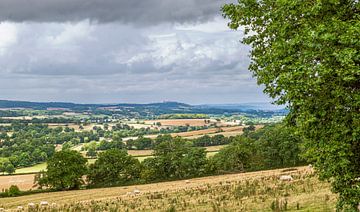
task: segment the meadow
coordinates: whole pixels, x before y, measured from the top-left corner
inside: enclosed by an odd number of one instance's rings
[[[33,203],[38,204],[42,201],[47,201],[50,205],[46,207],[35,206],[28,211],[286,211],[334,211],[335,206],[336,196],[330,192],[330,187],[328,183],[319,181],[316,175],[310,167],[298,167],[291,169],[282,169],[254,172],[197,178],[193,179],[140,185],[97,189],[70,191],[37,194],[26,196],[0,199],[0,207],[7,209],[15,210],[19,205],[27,209],[29,203]],[[291,175],[294,179],[290,181],[282,181],[278,179],[282,175]]]

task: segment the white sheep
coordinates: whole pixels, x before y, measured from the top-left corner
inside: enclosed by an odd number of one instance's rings
[[[31,208],[35,208],[36,204],[35,206],[35,203],[31,203],[33,202],[29,203],[28,202],[28,207]]]
[[[136,195],[139,195],[141,193],[140,190],[136,189],[132,192]]]
[[[40,204],[40,206],[45,207],[49,205],[50,204],[46,201],[41,201]]]
[[[17,211],[23,211],[24,210],[23,206],[18,206],[17,209]]]
[[[281,177],[280,175],[280,180],[283,181],[292,181],[293,179],[291,175],[282,175]]]
[[[190,180],[186,180],[185,183],[188,184],[190,183]]]

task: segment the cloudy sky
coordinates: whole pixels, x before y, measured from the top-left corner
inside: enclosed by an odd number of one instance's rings
[[[231,0],[65,0],[0,0],[0,99],[40,101],[63,101],[83,103],[115,103],[126,102],[139,103],[169,101],[176,101],[194,104],[216,103],[270,102],[247,69],[249,62],[249,47],[238,42],[243,35],[242,31],[233,31],[226,28],[227,21],[221,18],[220,7]]]

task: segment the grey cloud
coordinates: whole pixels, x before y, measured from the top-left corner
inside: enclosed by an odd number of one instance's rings
[[[200,22],[208,20],[219,14],[221,5],[229,1],[223,0],[0,0],[0,21],[27,22],[68,22],[79,21],[87,19],[91,21],[100,22],[115,22],[132,23],[144,25],[155,24],[167,22],[174,22],[178,23],[191,22]]]
[[[116,23],[110,23],[94,25],[87,21],[72,23],[6,23],[0,24],[0,31],[7,32],[12,39],[0,40],[0,89],[1,99],[15,99],[35,101],[63,101],[97,103],[132,102],[143,103],[169,100],[196,104],[207,103],[232,103],[268,101],[247,69],[249,62],[248,52],[250,48],[239,43],[241,32],[234,32],[217,26],[227,25],[223,19],[217,18],[208,24],[181,26],[166,24],[155,25],[141,28],[135,26]]]

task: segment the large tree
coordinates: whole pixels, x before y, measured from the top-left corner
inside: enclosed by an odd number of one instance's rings
[[[305,139],[308,159],[314,162],[321,178],[332,182],[333,191],[339,194],[338,209],[355,210],[360,201],[360,70],[359,66],[360,54],[360,7],[359,0],[239,0],[237,4],[225,4],[222,9],[224,16],[230,19],[229,27],[233,29],[243,27],[246,35],[242,42],[252,46],[251,56],[252,62],[249,68],[257,79],[259,84],[265,85],[265,92],[275,99],[278,104],[287,104],[290,111],[287,119],[289,124],[293,124]]]
[[[140,173],[140,162],[135,158],[130,155],[129,156],[125,150],[111,149],[104,152],[100,153],[98,158],[94,164],[90,165],[89,170],[88,178],[89,184],[97,186],[108,186],[119,185],[128,183],[132,181],[138,180]]]
[[[36,176],[35,180],[40,187],[44,186],[60,190],[78,189],[84,182],[82,177],[87,173],[87,169],[86,165],[87,161],[79,152],[71,150],[60,151],[55,153],[47,162],[47,171],[43,172]]]

